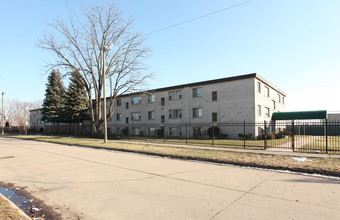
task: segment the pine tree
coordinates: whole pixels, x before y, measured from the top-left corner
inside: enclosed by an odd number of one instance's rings
[[[45,95],[45,99],[43,101],[43,107],[42,112],[43,116],[42,119],[44,120],[48,118],[62,118],[63,110],[64,112],[65,102],[65,89],[59,70],[52,70],[49,76],[48,77],[48,81],[46,85]]]
[[[69,119],[73,119],[80,120],[87,116],[85,112],[86,112],[88,108],[88,100],[86,91],[84,85],[81,80],[80,76],[76,73],[74,71],[71,75],[70,82],[66,93],[65,112],[65,118]]]

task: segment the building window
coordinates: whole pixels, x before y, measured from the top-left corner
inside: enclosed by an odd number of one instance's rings
[[[129,124],[129,117],[126,117],[126,124]]]
[[[257,82],[257,89],[258,93],[261,93],[261,83],[259,82]]]
[[[126,102],[126,109],[130,108],[129,107],[129,102]]]
[[[148,130],[149,135],[154,136],[156,135],[156,129],[153,127],[149,127]]]
[[[133,112],[135,113],[131,113],[131,119],[135,121],[137,121],[141,120],[141,113],[139,112]]]
[[[149,95],[148,96],[148,103],[154,103],[155,101],[155,95],[153,94]]]
[[[203,114],[202,109],[203,108],[193,108],[193,117],[195,118],[202,117],[202,112]]]
[[[273,109],[276,109],[276,103],[273,99],[272,101]]]
[[[176,90],[178,91],[173,91],[169,92],[169,100],[177,100],[182,98],[181,91],[182,90]]]
[[[212,120],[213,122],[217,122],[217,113],[212,113]]]
[[[201,137],[203,133],[202,131],[203,131],[201,127],[193,127],[193,136],[196,137]]]
[[[268,97],[270,96],[269,87],[265,86],[265,96]]]
[[[202,88],[194,88],[193,91],[193,95],[194,99],[196,97],[202,97]]]
[[[137,135],[141,135],[141,131],[139,127],[134,127],[133,130],[133,134],[139,136]]]
[[[161,123],[164,123],[165,121],[165,116],[163,115],[161,115]]]
[[[285,97],[282,97],[282,103],[285,104]]]
[[[155,118],[155,112],[153,111],[148,111],[148,120],[154,120]]]
[[[121,113],[117,113],[116,116],[116,121],[121,121]]]
[[[257,108],[257,115],[260,116],[261,116],[261,105],[258,105]]]
[[[165,104],[165,98],[163,96],[161,99],[161,106],[164,106]]]
[[[265,108],[265,115],[266,117],[270,117],[270,109],[266,107]]]
[[[217,101],[217,91],[212,91],[212,101]]]
[[[121,106],[121,99],[117,99],[116,102],[117,106]]]
[[[181,128],[177,128],[171,127],[170,126],[169,131],[170,136],[182,136],[182,129]]]
[[[281,96],[278,92],[277,96],[278,94],[278,103],[281,103]]]
[[[140,104],[141,102],[141,97],[132,97],[131,99],[131,103],[134,104]]]
[[[182,111],[181,109],[177,109],[175,110],[169,110],[169,118],[172,119],[182,118]]]

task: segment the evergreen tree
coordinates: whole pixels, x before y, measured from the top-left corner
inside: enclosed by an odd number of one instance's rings
[[[87,116],[86,112],[88,108],[88,102],[87,93],[85,89],[84,85],[81,80],[81,78],[79,74],[75,72],[74,71],[71,75],[70,82],[66,93],[65,112],[65,118],[69,119],[73,119],[80,120]]]
[[[48,118],[62,118],[63,110],[64,112],[65,102],[65,89],[59,70],[52,70],[49,76],[48,77],[48,81],[46,85],[45,95],[45,99],[43,101],[43,107],[42,112],[43,116],[42,119],[44,120]]]

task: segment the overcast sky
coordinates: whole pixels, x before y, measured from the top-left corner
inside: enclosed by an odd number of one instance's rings
[[[149,71],[154,73],[154,78],[148,81],[149,89],[252,73],[257,73],[287,94],[286,102],[288,111],[301,110],[319,110],[340,111],[340,102],[338,96],[340,92],[340,1],[336,0],[255,0],[251,1],[221,0],[174,0],[170,1],[148,0],[121,0],[116,2],[120,7],[125,17],[134,16],[136,30],[145,34],[226,8],[242,3],[244,4],[208,16],[149,35],[147,42],[152,51],[151,55],[146,61]],[[40,49],[35,46],[39,38],[43,35],[47,23],[58,17],[66,20],[71,12],[80,15],[81,6],[91,4],[96,1],[88,0],[84,1],[66,0],[51,1],[41,0],[13,0],[1,2],[0,15],[1,38],[0,45],[0,91],[7,91],[6,99],[14,99],[32,101],[44,98],[47,75],[45,75],[44,62],[51,56],[48,52]]]

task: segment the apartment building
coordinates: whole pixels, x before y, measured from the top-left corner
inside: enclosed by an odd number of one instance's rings
[[[189,136],[205,136],[209,127],[213,125],[218,127],[220,124],[234,122],[243,122],[270,121],[273,112],[280,112],[285,110],[286,94],[257,74],[250,74],[180,85],[150,90],[140,93],[133,93],[120,96],[116,99],[114,116],[108,122],[108,133],[113,134],[120,135],[128,131],[130,135],[159,135],[159,130],[163,130],[166,136],[182,137]],[[231,138],[235,138],[238,134],[226,128],[222,128],[221,132],[227,134]],[[251,131],[254,137],[258,135],[261,128],[254,127]]]
[[[40,109],[33,109],[29,111],[30,113],[30,129],[32,129],[36,131],[43,131],[44,126],[44,122],[42,120],[42,108],[38,108]]]

